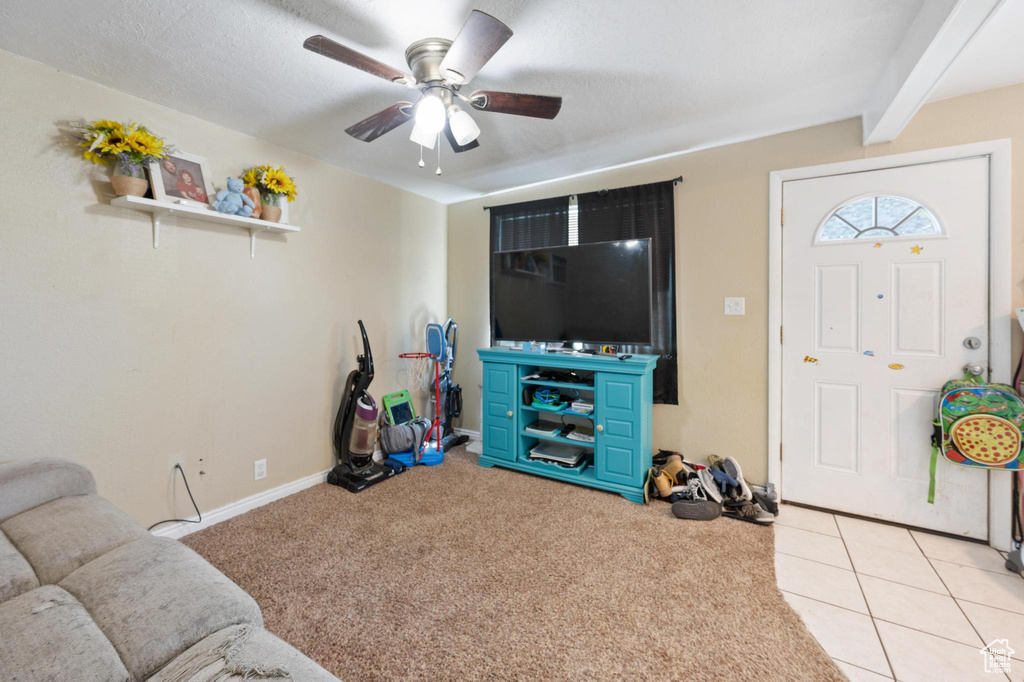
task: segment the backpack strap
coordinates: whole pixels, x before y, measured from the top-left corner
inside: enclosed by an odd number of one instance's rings
[[[1019,395],[1024,396],[1024,376],[1022,376],[1022,369],[1024,369],[1024,349],[1022,349],[1022,356],[1018,363],[1013,380],[1013,387]]]
[[[936,419],[932,421],[933,427],[933,433],[931,438],[932,444],[932,450],[929,468],[929,477],[928,504],[934,504],[937,464],[939,452],[943,439],[942,425],[940,419]]]

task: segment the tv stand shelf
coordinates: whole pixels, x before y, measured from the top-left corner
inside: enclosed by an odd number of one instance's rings
[[[521,383],[525,385],[532,385],[541,386],[588,391],[594,391],[594,385],[590,384],[571,382],[560,382],[551,380],[535,379],[521,379]],[[543,357],[538,359],[543,359]]]
[[[562,409],[557,411],[545,410],[526,405],[521,405],[520,409],[525,412],[530,412],[542,414],[546,414],[559,417],[564,416],[572,416],[585,419],[594,419],[594,413],[587,414],[583,414],[570,411],[568,407]]]
[[[580,446],[586,449],[594,449],[596,443],[590,443],[569,438],[558,435],[552,435],[536,434],[523,430],[520,435],[525,438],[529,438],[542,440],[572,445]]]
[[[617,493],[636,503],[643,503],[645,478],[652,459],[653,372],[658,355],[636,355],[625,360],[604,356],[576,356],[564,354],[513,350],[507,347],[478,349],[478,355],[483,364],[483,449],[478,463],[485,467],[498,466]],[[544,386],[568,390],[594,392],[594,413],[585,415],[538,410],[523,403],[523,389],[527,386]],[[542,441],[571,444],[593,451],[592,462],[580,471],[529,460],[529,451]],[[524,431],[526,426],[544,417],[545,413],[557,418],[573,416],[593,423],[596,441],[589,443],[559,436],[545,436]],[[590,384],[524,379],[541,369],[559,369],[594,373]]]

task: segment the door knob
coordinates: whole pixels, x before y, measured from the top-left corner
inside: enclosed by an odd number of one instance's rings
[[[513,416],[513,412],[511,411],[507,411],[506,415],[507,417],[511,417]]]
[[[981,377],[984,373],[985,369],[982,365],[978,364],[974,364],[968,363],[963,368],[964,373],[977,377]]]
[[[603,432],[605,430],[604,429],[603,425],[598,424],[597,426],[596,424],[595,430],[599,432]]]
[[[976,337],[971,336],[964,339],[963,344],[966,348],[974,350],[980,348],[982,344],[980,339]]]

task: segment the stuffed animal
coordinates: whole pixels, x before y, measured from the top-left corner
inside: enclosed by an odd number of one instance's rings
[[[260,218],[262,210],[262,204],[260,195],[258,190],[251,186],[245,186],[242,192],[254,202],[254,206],[251,217],[254,218]]]
[[[244,185],[242,179],[227,177],[227,188],[218,192],[216,196],[215,208],[218,212],[248,217],[252,214],[254,206],[252,199],[243,193]]]

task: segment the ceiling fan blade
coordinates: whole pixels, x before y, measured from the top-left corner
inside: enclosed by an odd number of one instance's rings
[[[512,30],[498,19],[478,10],[473,10],[439,66],[440,74],[454,83],[461,84],[469,82],[487,62],[512,36]]]
[[[473,107],[478,110],[548,119],[554,119],[560,111],[562,101],[562,97],[501,92],[497,91],[476,91],[470,97]]]
[[[310,51],[330,58],[381,78],[404,85],[415,85],[415,80],[412,76],[378,61],[370,57],[338,43],[322,35],[315,35],[306,39],[303,44],[304,48]]]
[[[480,146],[478,140],[475,139],[466,145],[459,145],[456,140],[453,133],[449,122],[446,122],[444,133],[455,153],[460,153],[474,149]]]
[[[399,102],[347,128],[345,132],[355,138],[366,142],[370,142],[408,121],[413,115],[412,102]]]

